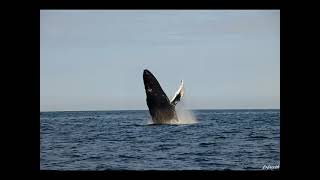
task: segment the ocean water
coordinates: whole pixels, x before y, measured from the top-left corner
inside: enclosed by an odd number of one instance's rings
[[[280,110],[191,110],[198,122],[189,124],[153,125],[149,122],[149,112],[144,110],[132,111],[85,111],[63,112],[40,112],[40,170],[47,170],[162,170],[262,170],[264,166],[275,166],[280,165]]]

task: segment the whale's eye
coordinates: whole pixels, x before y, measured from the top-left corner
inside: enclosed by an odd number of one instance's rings
[[[149,91],[147,92],[152,92],[152,89],[150,88],[146,89]]]

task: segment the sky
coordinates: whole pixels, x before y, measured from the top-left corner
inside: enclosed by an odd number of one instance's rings
[[[274,10],[40,10],[40,111],[70,111],[93,110],[148,110],[142,75],[144,69],[150,70],[158,80],[170,100],[180,85],[180,80],[184,80],[185,94],[183,103],[187,109],[280,109],[280,10]]]

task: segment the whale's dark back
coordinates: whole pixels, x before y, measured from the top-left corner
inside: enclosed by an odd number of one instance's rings
[[[159,83],[152,73],[148,70],[144,70],[143,77],[146,95],[147,106],[148,106],[150,114],[154,123],[164,123],[173,119],[177,120],[177,116],[175,110],[175,106],[170,103],[170,101],[163,90],[162,89]]]

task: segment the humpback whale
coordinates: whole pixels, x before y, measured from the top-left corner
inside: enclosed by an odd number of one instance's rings
[[[181,82],[180,86],[178,90],[170,101],[166,94],[165,93],[162,89],[159,83],[155,77],[149,70],[145,69],[143,72],[143,79],[145,88],[147,105],[154,124],[164,124],[172,122],[170,121],[174,121],[178,122],[179,120],[177,116],[177,114],[175,110],[175,105],[180,101],[184,94],[183,85],[183,80],[181,80]]]

